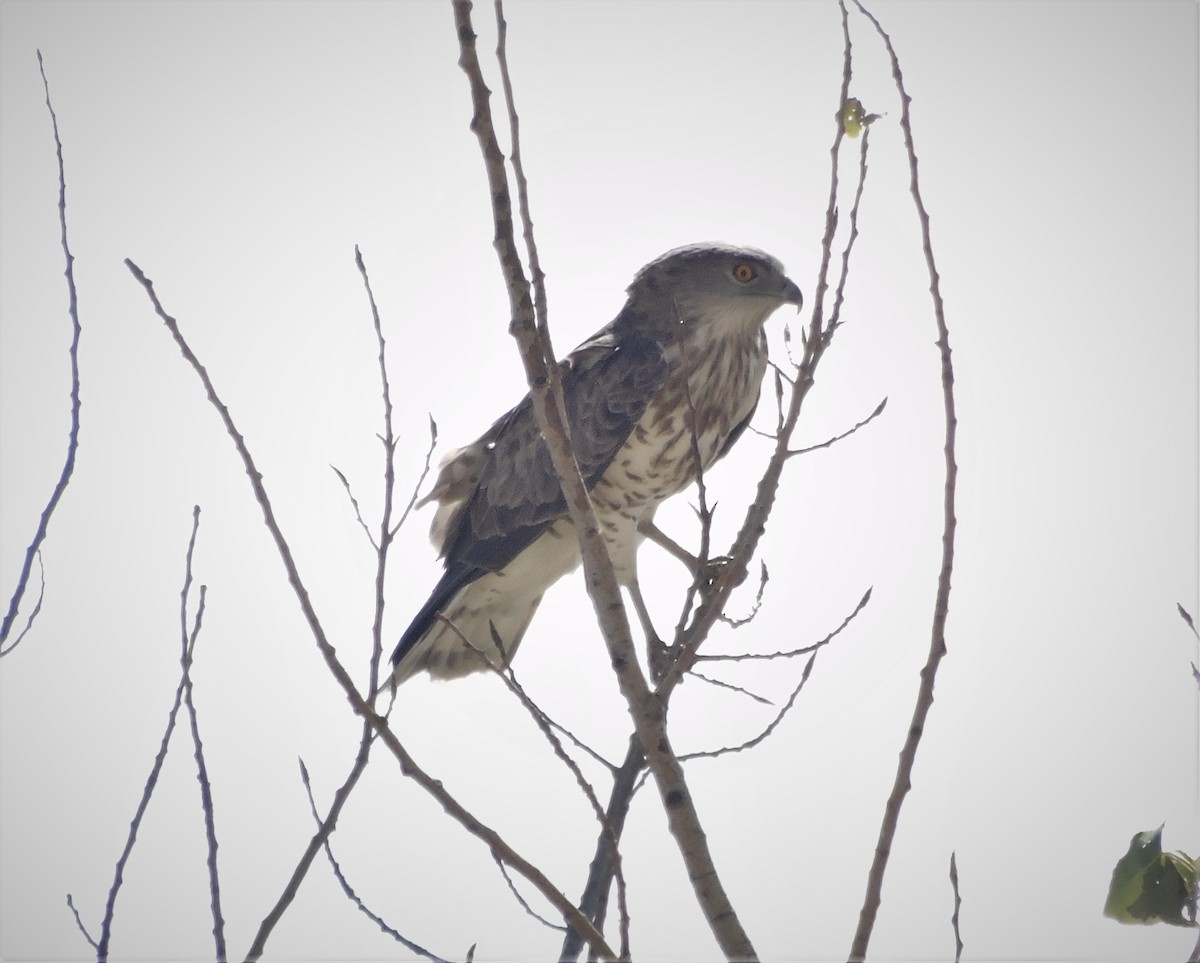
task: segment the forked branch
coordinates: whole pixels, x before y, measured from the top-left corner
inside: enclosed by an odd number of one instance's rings
[[[469,0],[454,0],[453,8],[460,53],[459,63],[468,79],[473,107],[472,127],[482,151],[489,186],[495,232],[494,243],[508,290],[512,319],[510,330],[518,344],[537,420],[548,447],[580,543],[585,579],[616,676],[660,793],[671,834],[678,845],[701,908],[723,953],[729,958],[754,959],[757,955],[720,881],[681,767],[670,745],[662,702],[652,693],[638,664],[629,624],[610,559],[589,496],[570,445],[556,363],[548,340],[544,298],[539,300],[537,317],[523,266],[516,248],[511,197],[502,153],[497,140],[489,104],[490,93],[484,81],[477,54]],[[531,264],[537,263],[530,221],[525,224]],[[511,127],[516,144],[515,110],[509,101]],[[496,0],[497,19],[503,21],[502,5]]]

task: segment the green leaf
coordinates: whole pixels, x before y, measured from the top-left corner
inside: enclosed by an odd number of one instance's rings
[[[857,138],[862,129],[865,111],[860,101],[855,98],[849,98],[843,108],[841,117],[845,133],[851,138]]]
[[[1197,893],[1200,888],[1200,865],[1185,854],[1177,852],[1163,853],[1161,839],[1163,826],[1155,830],[1138,833],[1132,838],[1128,851],[1115,865],[1103,914],[1125,924],[1149,924],[1159,922],[1183,926],[1196,926]]]

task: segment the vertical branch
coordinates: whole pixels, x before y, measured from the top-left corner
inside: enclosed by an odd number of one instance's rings
[[[188,678],[192,648],[185,643],[185,651],[181,676],[163,735],[131,824],[126,842],[114,868],[114,877],[107,900],[96,947],[97,959],[101,963],[107,960],[116,900],[123,882],[123,873],[137,838],[137,834],[155,788],[166,757]],[[191,562],[198,526],[199,517],[197,508],[194,512],[193,527],[187,550],[184,586],[181,596],[181,609],[185,613],[191,582]],[[185,640],[187,635],[185,614],[182,623]],[[214,904],[214,912],[219,919],[219,902]],[[210,852],[210,859],[215,852],[215,842]],[[214,927],[215,935],[221,927]]]
[[[605,817],[580,903],[581,911],[601,929],[606,917],[609,893],[616,869],[615,854],[638,778],[645,768],[645,759],[636,733],[631,737],[625,760],[615,774]],[[571,928],[564,939],[559,958],[564,963],[577,959],[583,947],[583,937]]]
[[[844,40],[843,72],[834,138],[831,150],[831,173],[821,260],[816,281],[812,315],[804,339],[804,350],[782,425],[776,436],[774,451],[730,551],[729,560],[702,594],[701,602],[686,630],[686,640],[657,689],[658,697],[664,700],[694,664],[699,647],[723,611],[731,593],[747,577],[749,561],[756,549],[776,500],[784,466],[791,455],[790,440],[809,392],[814,384],[817,367],[831,341],[837,318],[824,322],[824,301],[829,289],[829,277],[834,241],[838,224],[839,158],[845,129],[840,119],[842,108],[848,98],[852,61],[847,12],[840,2]],[[861,183],[855,197],[852,220],[862,195]],[[848,248],[855,238],[852,233],[843,261],[848,261]],[[860,175],[865,176],[865,160],[860,166]]]
[[[522,233],[528,256],[533,292],[538,335],[543,347],[551,378],[557,380],[558,373],[556,368],[548,323],[548,306],[542,268],[533,232],[533,225],[526,178],[520,151],[519,118],[516,110],[506,52],[507,23],[504,17],[502,0],[495,0],[494,6],[498,35],[496,52],[510,128],[511,160],[517,189],[518,211],[522,225]]]
[[[71,374],[71,426],[69,432],[66,459],[58,480],[42,513],[32,541],[28,545],[16,586],[0,626],[0,657],[13,651],[25,632],[7,649],[1,647],[9,635],[27,586],[34,558],[46,536],[50,520],[58,505],[72,476],[79,441],[80,419],[80,382],[78,360],[78,349],[81,332],[73,267],[74,258],[70,250],[67,233],[65,171],[62,146],[56,116],[51,101],[41,53],[39,49],[37,56],[53,130],[59,177],[59,197],[58,201],[61,241],[66,263],[65,274],[68,291],[68,309],[72,324],[72,339],[69,351]]]
[[[377,565],[375,585],[375,610],[372,628],[372,651],[368,692],[375,692],[378,687],[378,677],[382,653],[382,622],[385,604],[384,593],[388,550],[394,535],[391,522],[395,483],[394,459],[396,443],[393,426],[393,407],[390,395],[390,384],[386,360],[386,344],[374,295],[360,249],[355,245],[355,262],[363,280],[372,316],[373,328],[376,335],[384,417],[384,432],[381,438],[384,449],[384,503],[379,525],[379,535],[377,543]],[[369,740],[370,728],[367,724],[363,734],[364,741]]]
[[[957,424],[951,351],[939,276],[932,249],[930,222],[920,191],[917,160],[910,121],[910,104],[898,58],[890,38],[878,21],[858,0],[854,0],[856,6],[871,23],[883,41],[891,61],[892,73],[901,101],[900,123],[910,167],[910,188],[920,228],[938,337],[936,342],[941,360],[941,380],[945,420],[944,451],[945,474],[943,508],[942,558],[937,587],[928,658],[920,673],[920,682],[914,711],[900,755],[893,787],[886,804],[874,857],[867,881],[867,890],[849,955],[851,961],[865,958],[881,898],[882,884],[904,799],[911,786],[911,776],[917,751],[934,697],[934,688],[938,667],[946,652],[945,627],[948,614],[956,525],[955,504],[957,473],[955,453]]]
[[[857,234],[857,215],[865,184],[867,138],[863,140],[858,182],[851,210],[851,232],[842,257],[842,274],[828,325],[824,319],[824,302],[829,289],[829,278],[838,223],[839,157],[845,131],[841,118],[852,76],[852,47],[845,4],[839,2],[844,42],[843,67],[831,157],[828,201],[812,313],[804,340],[804,350],[795,381],[789,378],[791,390],[786,412],[782,409],[782,384],[778,382],[781,407],[774,451],[730,551],[728,563],[720,568],[714,581],[705,588],[689,625],[680,624],[676,631],[678,653],[655,692],[664,705],[676,685],[693,666],[701,644],[722,612],[733,590],[746,578],[749,561],[756,549],[774,505],[785,464],[792,455],[789,444],[808,392],[814,384],[816,370],[837,325],[842,290],[852,247]],[[589,912],[592,899],[600,900],[601,914],[609,880],[601,841],[598,845],[585,889],[583,908]],[[618,836],[633,788],[632,779],[627,786],[615,785],[609,807],[610,819]],[[575,959],[580,951],[577,942],[565,941],[560,959]],[[620,812],[621,820],[612,818]]]
[[[197,609],[190,634],[187,623],[187,608],[192,578],[192,560],[200,516],[200,506],[193,507],[193,526],[186,556],[184,586],[181,592],[180,620],[181,640],[181,663],[184,685],[184,704],[187,710],[201,795],[202,812],[204,817],[211,906],[216,960],[227,959],[221,903],[217,858],[218,845],[215,833],[214,807],[193,696],[193,685],[190,674],[195,644],[201,628],[206,598],[206,586],[201,584]]]
[[[754,959],[757,955],[720,881],[681,766],[672,749],[666,729],[664,704],[651,692],[637,662],[629,624],[610,559],[589,496],[570,445],[562,399],[549,346],[540,337],[533,313],[529,284],[516,251],[511,205],[503,156],[498,145],[488,103],[489,96],[476,53],[470,0],[454,0],[453,9],[460,50],[459,64],[468,78],[474,112],[471,124],[480,144],[488,180],[496,235],[494,243],[506,279],[513,316],[510,331],[518,342],[538,423],[546,442],[580,543],[585,579],[616,676],[659,791],[670,831],[682,855],[699,904],[723,953],[729,958]]]
[[[384,591],[388,552],[399,526],[392,526],[395,480],[395,456],[396,443],[393,424],[393,409],[386,358],[386,343],[376,302],[362,255],[356,244],[355,262],[364,284],[377,343],[384,425],[380,437],[384,450],[384,502],[377,540],[372,539],[376,552],[375,606],[372,627],[372,649],[369,672],[369,692],[376,692],[382,653],[382,625],[385,603]],[[374,730],[370,720],[364,719],[362,735],[352,768],[335,794],[329,810],[323,819],[317,818],[317,827],[280,895],[260,924],[246,959],[259,959],[272,931],[293,901],[317,854],[322,847],[327,847],[343,807],[357,784],[369,760]],[[424,477],[423,472],[409,501],[404,518],[416,499],[420,484]],[[431,420],[431,427],[436,438],[436,428]],[[427,453],[425,470],[428,471],[429,457]],[[301,762],[306,787],[307,775]]]

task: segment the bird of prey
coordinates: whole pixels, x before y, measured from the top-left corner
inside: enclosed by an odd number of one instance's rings
[[[652,525],[658,504],[685,488],[729,450],[753,417],[767,363],[766,319],[783,304],[802,305],[801,292],[776,259],[756,249],[702,243],[672,250],[641,268],[628,288],[626,304],[614,319],[559,364],[567,424],[574,455],[592,500],[619,583],[627,589],[649,638],[653,630],[636,579],[636,550],[643,537],[653,537],[682,558],[688,555]],[[445,456],[433,489],[418,504],[438,503],[430,537],[444,560],[444,574],[399,641],[392,657],[392,687],[423,670],[445,680],[510,662],[546,590],[580,564],[580,545],[528,394],[474,442]]]

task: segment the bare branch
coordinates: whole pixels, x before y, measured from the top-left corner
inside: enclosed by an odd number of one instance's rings
[[[844,134],[844,126],[838,120],[831,152],[830,188],[822,246],[822,257],[815,288],[813,313],[803,338],[804,354],[799,364],[787,411],[775,442],[775,450],[759,483],[755,499],[748,509],[728,557],[714,581],[703,590],[700,604],[686,629],[687,639],[657,690],[660,699],[665,699],[694,663],[700,646],[724,608],[733,589],[743,581],[776,499],[784,465],[788,459],[788,444],[809,391],[813,386],[819,361],[830,344],[834,326],[824,322],[824,301],[827,293],[833,241],[838,224],[839,154]],[[846,44],[838,112],[846,101],[851,74],[851,45],[843,11],[843,28]],[[790,352],[790,329],[785,328],[785,341]],[[856,194],[856,207],[861,198],[861,188]]]
[[[502,860],[494,856],[494,860],[515,899],[528,915],[536,920],[546,927],[561,932],[566,932],[568,928],[561,924],[556,924],[548,920],[536,912],[520,893],[511,877],[508,873]]]
[[[844,291],[849,271],[849,262],[852,250],[859,235],[857,224],[859,211],[867,174],[867,166],[866,159],[868,155],[870,126],[863,126],[863,137],[859,153],[859,174],[849,218],[850,229],[846,243],[843,247],[838,282],[835,290],[834,301],[829,322],[821,336],[826,342],[840,324],[840,314],[844,299]]]
[[[388,553],[392,539],[403,523],[416,500],[420,486],[428,470],[436,435],[436,425],[430,417],[432,441],[425,460],[425,469],[417,481],[401,519],[392,527],[391,520],[395,477],[394,470],[395,445],[389,379],[386,362],[386,347],[379,314],[361,253],[356,245],[355,260],[366,290],[379,352],[378,358],[384,407],[384,431],[380,437],[384,450],[385,494],[378,541],[371,533],[363,518],[345,477],[335,468],[351,499],[358,520],[376,551],[376,584],[369,683],[372,691],[376,691],[380,664],[382,660],[382,621],[384,609],[383,583],[385,578]],[[325,845],[334,830],[341,811],[358,781],[369,759],[374,730],[369,720],[364,720],[363,730],[355,760],[350,771],[335,795],[329,812],[323,821],[318,818],[318,828],[301,855],[283,891],[272,908],[261,922],[250,951],[250,958],[262,954],[267,938],[295,897],[319,849]],[[307,775],[301,760],[302,772]]]
[[[202,624],[206,595],[206,586],[201,585],[197,610],[190,640],[186,640],[185,669],[187,679],[184,691],[184,704],[187,709],[201,795],[202,810],[204,819],[210,889],[210,900],[213,917],[216,958],[222,960],[227,958],[224,931],[224,922],[221,906],[217,854],[218,843],[216,837],[213,801],[193,697],[193,685],[190,675],[190,666],[196,640]]]
[[[382,657],[382,627],[385,605],[385,586],[388,551],[395,532],[391,522],[395,485],[395,468],[394,459],[396,444],[393,426],[393,407],[390,395],[390,384],[386,360],[386,345],[378,309],[361,252],[355,245],[355,260],[367,293],[378,350],[378,360],[384,416],[384,432],[382,438],[384,449],[384,503],[379,525],[378,541],[371,539],[377,550],[374,617],[372,627],[372,650],[370,662],[368,691],[374,693],[378,688]],[[413,490],[409,505],[397,527],[403,522],[416,499],[418,489],[428,470],[432,447],[432,442],[423,472]],[[366,753],[370,740],[370,727],[365,723],[361,740],[362,752]]]
[[[797,649],[770,653],[703,654],[697,655],[695,661],[714,661],[734,662],[790,658],[815,652],[829,643],[849,625],[870,600],[873,587],[867,590],[854,608],[833,631],[817,642]]]
[[[67,231],[65,171],[62,146],[55,112],[51,100],[41,52],[37,50],[37,57],[45,93],[45,101],[51,120],[56,151],[59,180],[59,197],[58,202],[61,242],[66,264],[65,273],[68,292],[68,309],[72,325],[72,337],[69,353],[71,373],[71,425],[69,431],[66,458],[58,480],[42,513],[33,537],[28,545],[20,573],[6,613],[0,624],[0,647],[7,640],[27,586],[33,560],[46,536],[50,521],[68,485],[73,472],[79,442],[81,401],[78,350],[81,333],[76,286],[73,270],[74,258],[70,250]],[[20,637],[27,632],[40,607],[40,601]],[[0,658],[15,649],[15,641],[8,649],[0,649]]]
[[[636,733],[630,737],[626,758],[616,771],[605,815],[605,824],[601,829],[580,904],[581,911],[599,927],[603,926],[606,917],[608,896],[614,876],[613,849],[620,839],[630,804],[638,784],[638,776],[645,771],[645,757]],[[560,951],[560,961],[576,960],[579,955],[585,939],[573,929],[567,933]],[[620,905],[621,919],[622,959],[628,959],[628,920],[627,909]],[[623,894],[618,890],[619,901]]]
[[[885,396],[870,415],[856,423],[852,428],[828,439],[824,442],[800,449],[790,450],[787,454],[789,458],[795,456],[805,454],[822,449],[827,448],[851,435],[872,421],[884,411],[888,400]]]
[[[553,366],[553,351],[548,322],[548,305],[543,273],[533,231],[533,225],[526,178],[520,151],[519,120],[515,105],[506,51],[507,27],[501,0],[494,0],[494,10],[497,27],[497,44],[496,53],[509,122],[511,149],[511,162],[517,187],[518,210],[522,225],[523,238],[528,256],[535,303],[538,338],[544,348],[544,355],[549,365]],[[556,370],[552,376],[557,380]]]
[[[605,810],[600,804],[594,790],[575,761],[566,752],[553,730],[558,730],[568,735],[572,742],[586,751],[595,759],[601,761],[612,774],[615,768],[564,728],[555,722],[535,704],[518,682],[510,666],[505,672],[497,670],[509,688],[520,700],[550,744],[555,754],[570,771],[590,804],[609,846],[609,857],[617,885],[621,943],[620,958],[626,961],[629,957],[629,919],[626,894],[626,883],[623,873],[618,834],[613,830]],[[528,912],[533,913],[522,900]],[[567,927],[554,927],[559,930]]]
[[[137,833],[154,791],[166,757],[185,689],[189,682],[189,672],[192,654],[186,630],[186,605],[192,579],[191,563],[199,521],[199,508],[194,508],[193,525],[186,554],[184,587],[181,596],[184,653],[181,675],[160,744],[136,810],[122,851],[115,865],[113,882],[107,899],[99,937],[96,947],[98,960],[107,960],[116,900],[123,882],[123,873],[137,838]],[[214,905],[214,912],[219,916],[219,899]],[[211,859],[215,851],[215,841],[209,855]],[[195,628],[199,631],[199,613]]]
[[[429,473],[431,465],[432,456],[437,444],[438,432],[436,421],[429,415],[430,442],[426,452],[423,468],[414,486],[409,500],[396,523],[390,531],[393,537],[405,523],[418,500],[420,489]]]
[[[681,762],[699,758],[712,758],[753,748],[762,742],[773,733],[791,709],[807,681],[818,653],[813,652],[806,663],[800,679],[784,705],[772,721],[756,736],[736,746],[731,746],[680,755]]]
[[[881,898],[882,884],[904,798],[911,785],[911,775],[919,745],[933,701],[937,670],[946,650],[945,629],[949,605],[956,525],[955,507],[957,472],[955,453],[957,424],[951,351],[939,276],[932,248],[930,222],[920,191],[917,160],[911,127],[908,95],[897,55],[890,38],[878,21],[858,0],[854,0],[856,6],[871,23],[886,47],[901,104],[900,124],[910,167],[910,190],[916,210],[930,284],[930,292],[938,336],[945,423],[944,461],[945,465],[942,547],[942,556],[930,635],[930,651],[920,674],[920,683],[912,719],[901,751],[894,784],[886,805],[858,924],[849,955],[850,960],[862,960],[866,954]]]
[[[193,507],[193,527],[186,554],[184,587],[181,592],[180,612],[181,666],[184,686],[183,699],[188,716],[201,795],[202,810],[205,826],[207,857],[216,959],[224,961],[227,957],[224,933],[224,922],[221,906],[213,803],[193,696],[193,685],[190,672],[195,646],[202,625],[206,599],[206,586],[201,584],[197,608],[190,633],[188,629],[188,600],[193,579],[192,561],[200,517],[200,506]]]
[[[1177,609],[1178,613],[1188,627],[1197,638],[1200,639],[1200,631],[1198,631],[1191,615],[1180,603],[1177,603]]]
[[[266,942],[274,928],[293,901],[317,853],[325,844],[336,827],[341,811],[365,768],[369,757],[369,750],[373,740],[361,742],[352,768],[336,793],[324,819],[318,819],[318,827],[301,856],[282,892],[270,910],[260,923],[246,957],[247,961],[258,959],[264,951]],[[302,759],[300,768],[304,771]]]
[[[802,330],[803,357],[797,364],[792,354],[791,326],[784,326],[784,340],[789,359],[798,370],[795,378],[786,375],[776,366],[776,390],[780,411],[775,439],[775,450],[727,558],[714,580],[701,591],[701,602],[692,615],[690,624],[680,624],[676,631],[678,654],[655,691],[661,705],[666,705],[673,689],[691,669],[709,630],[722,613],[732,591],[743,581],[776,499],[783,469],[789,458],[788,445],[808,393],[814,384],[817,365],[830,344],[836,324],[825,325],[823,312],[835,236],[838,224],[839,154],[845,131],[839,115],[847,100],[851,74],[851,43],[844,6],[842,16],[845,44],[842,81],[835,119],[834,139],[830,151],[830,181],[824,233],[821,244],[822,257],[817,275],[811,320],[806,331]],[[602,847],[598,844],[582,906],[587,913],[596,890],[606,891]],[[629,798],[617,798],[620,792],[632,794],[640,784],[637,770],[623,783],[615,784],[608,813],[627,811]],[[862,197],[866,161],[860,163],[860,177],[854,200],[855,216]],[[578,955],[578,944],[566,941],[561,959],[574,958]],[[784,382],[792,387],[786,413],[781,410]],[[848,249],[843,256],[843,266],[849,257]]]
[[[72,895],[69,892],[66,897],[66,902],[74,917],[77,927],[94,950],[98,949],[98,945],[89,932],[84,924],[78,911],[74,904]]]
[[[677,658],[684,645],[684,628],[695,604],[696,597],[710,576],[706,569],[710,558],[711,542],[711,530],[715,505],[711,510],[707,502],[707,490],[697,430],[696,410],[690,387],[690,374],[695,369],[688,356],[685,339],[680,343],[683,351],[682,363],[689,374],[683,378],[684,394],[688,415],[688,426],[691,455],[696,465],[696,483],[698,494],[698,505],[695,510],[700,523],[700,545],[692,570],[693,578],[686,592],[677,623],[671,648],[667,651],[655,653],[661,658],[672,661]],[[653,657],[650,664],[654,681],[659,683],[667,668],[665,661],[656,672]]]
[[[354,511],[357,522],[364,532],[373,548],[378,549],[378,544],[362,516],[359,503],[354,495],[348,480],[342,471],[334,465],[328,466],[333,470],[341,482]]]
[[[327,820],[322,820],[316,807],[309,775],[303,759],[299,759],[301,777],[313,817],[318,826],[318,834],[323,835],[322,846],[336,878],[346,895],[362,913],[379,926],[382,931],[404,946],[410,951],[438,963],[449,963],[449,962],[403,936],[369,908],[365,904],[350,885],[333,853],[328,840],[328,833],[323,833]]]
[[[315,642],[331,674],[346,695],[353,709],[379,735],[400,764],[401,772],[416,782],[439,802],[448,814],[492,849],[502,852],[511,866],[528,879],[576,926],[582,927],[590,944],[609,958],[616,958],[599,933],[539,870],[513,850],[496,832],[479,821],[436,781],[421,769],[404,748],[388,725],[359,692],[325,633],[297,567],[289,546],[275,517],[273,508],[253,459],[227,408],[218,396],[206,370],[183,337],[176,320],[164,311],[151,282],[134,262],[126,258],[125,264],[145,290],[157,314],[171,333],[185,358],[203,383],[210,402],[217,411],[241,458],[264,519]],[[247,957],[248,961],[257,960],[262,954],[266,939],[278,919],[277,915],[264,921]],[[298,866],[293,882],[297,887],[303,874]]]
[[[964,945],[961,939],[959,925],[960,908],[962,903],[959,891],[959,885],[956,861],[956,854],[952,851],[950,862],[949,877],[951,883],[953,895],[953,909],[951,921],[955,944],[955,950],[954,963],[961,963],[962,952]]]
[[[39,577],[40,583],[38,597],[35,604],[28,617],[25,625],[19,634],[7,648],[0,647],[0,657],[8,654],[16,648],[29,632],[41,610],[45,592],[45,572],[42,554],[39,548],[36,554],[39,570]]]
[[[517,679],[510,665],[507,670],[493,669],[502,679],[511,692],[516,696],[533,719],[559,758],[568,768],[576,779],[601,823],[604,823],[604,812],[594,793],[594,789],[583,775],[576,762],[567,753],[554,733],[559,732],[566,736],[571,742],[607,769],[610,774],[615,771],[616,767],[563,726],[548,716],[528,695]]]
[[[495,245],[508,290],[513,321],[509,329],[518,343],[525,369],[534,411],[564,493],[569,514],[578,535],[587,586],[615,672],[660,793],[671,833],[681,852],[701,908],[725,956],[751,960],[757,956],[717,875],[708,844],[689,792],[682,766],[674,756],[666,729],[663,704],[649,688],[637,662],[629,623],[604,539],[569,442],[558,373],[549,342],[544,338],[545,302],[539,299],[539,318],[535,319],[529,284],[516,251],[511,204],[503,156],[497,142],[488,101],[490,96],[477,58],[470,0],[454,0],[453,7],[461,66],[468,79],[474,112],[471,127],[479,140],[489,187],[495,230]]]
[[[770,705],[774,704],[771,700],[756,694],[743,687],[739,686],[714,678],[705,675],[693,669],[688,671],[688,677],[695,678],[705,683],[742,694],[761,704]]]

